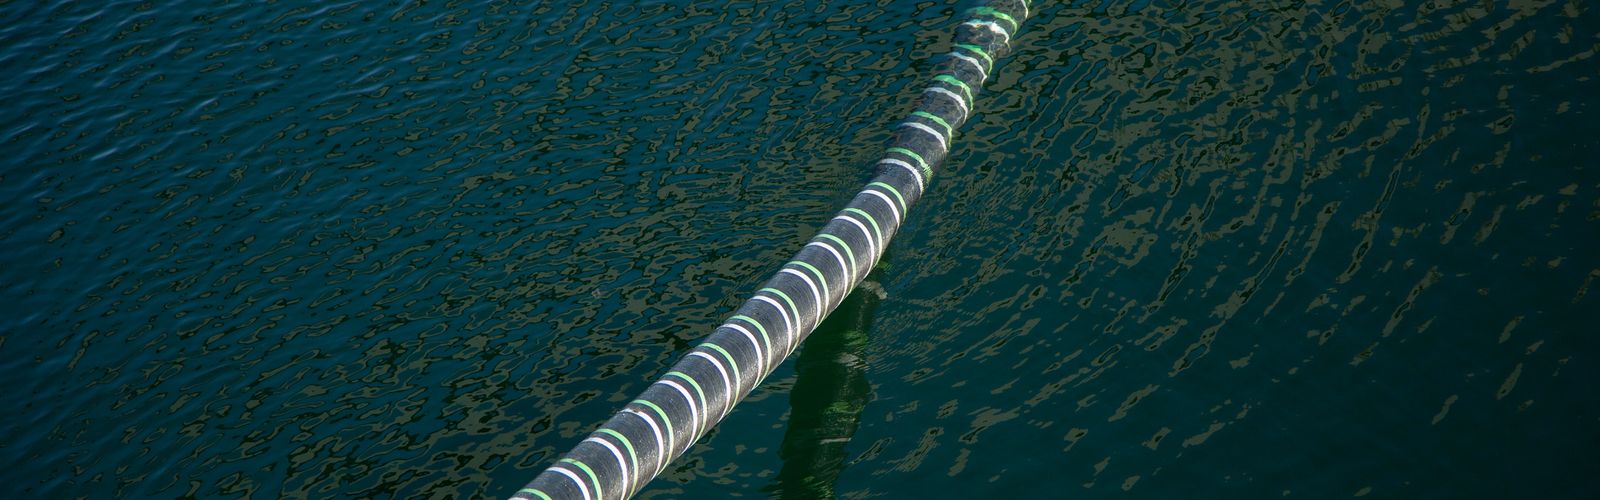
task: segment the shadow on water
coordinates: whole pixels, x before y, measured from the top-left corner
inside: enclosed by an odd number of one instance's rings
[[[878,281],[887,260],[887,256],[879,265],[807,339],[796,359],[797,380],[790,394],[790,418],[779,452],[783,464],[774,483],[763,489],[774,497],[800,499],[835,498],[835,482],[845,466],[846,448],[857,429],[871,390],[867,377],[866,354],[875,311],[885,294]]]

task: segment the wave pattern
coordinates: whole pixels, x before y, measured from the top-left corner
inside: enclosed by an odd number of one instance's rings
[[[0,114],[0,242],[8,252],[0,269],[0,377],[14,396],[4,426],[5,490],[16,496],[463,496],[514,490],[661,373],[780,264],[857,188],[910,101],[961,2],[680,3],[676,2],[0,2],[0,90],[10,99]],[[1598,343],[1589,332],[1600,273],[1600,177],[1593,162],[1599,11],[1583,1],[1518,2],[1063,2],[1036,12],[914,217],[897,238],[862,365],[871,388],[834,487],[839,496],[1137,494],[1463,496],[1484,492],[1580,498],[1593,484]],[[641,496],[725,496],[766,491],[779,474],[793,368],[783,367]]]
[[[1596,43],[1596,11],[1573,2],[1537,2],[1512,9],[1465,2],[1412,4],[1182,2],[1123,5],[1080,3],[1042,13],[983,106],[943,185],[924,200],[932,217],[904,231],[899,258],[921,265],[895,277],[874,344],[878,419],[870,414],[855,439],[868,441],[842,481],[860,487],[847,496],[942,494],[1057,496],[1063,491],[1128,492],[1158,498],[1189,495],[1198,488],[1231,496],[1476,494],[1580,496],[1595,484],[1572,476],[1596,463],[1570,442],[1552,443],[1555,435],[1594,434],[1574,426],[1600,409],[1581,386],[1600,366],[1583,360],[1598,347],[1584,326],[1600,261],[1580,249],[1596,247],[1600,175],[1588,159],[1600,144],[1565,131],[1595,126],[1592,57]],[[1531,460],[1510,466],[1493,457],[1502,452]]]
[[[4,359],[7,384],[31,397],[5,426],[16,464],[5,476],[23,494],[102,492],[119,496],[393,494],[436,496],[514,489],[536,464],[638,387],[639,372],[655,372],[729,309],[733,296],[821,222],[792,216],[831,208],[883,132],[873,124],[890,103],[874,97],[911,73],[910,43],[939,13],[888,16],[904,6],[832,5],[797,11],[774,3],[727,11],[722,5],[502,2],[481,6],[458,2],[379,6],[358,2],[149,6],[129,1],[96,6],[64,2],[0,5],[8,19],[6,65],[29,69],[0,81],[17,102],[5,111],[4,237],[7,249]]]

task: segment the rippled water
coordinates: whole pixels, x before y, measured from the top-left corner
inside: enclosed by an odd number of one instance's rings
[[[929,57],[945,50],[960,2],[624,3],[590,2],[0,2],[0,201],[1,376],[10,396],[1,443],[7,496],[506,496],[652,380],[792,254],[865,179],[891,124],[907,111]],[[1063,2],[1039,7],[878,276],[784,368],[640,496],[993,496],[1590,497],[1600,492],[1599,338],[1593,332],[1600,270],[1599,8],[1587,1],[1393,2]]]

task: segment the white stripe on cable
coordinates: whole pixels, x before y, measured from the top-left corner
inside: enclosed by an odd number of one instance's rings
[[[871,190],[863,190],[862,193],[872,195],[884,201],[894,217],[897,227],[901,222],[901,216],[898,209],[893,201],[885,195],[877,191]]]
[[[930,127],[921,123],[907,121],[899,124],[904,127],[910,127],[919,130],[924,131],[933,136],[937,139],[943,150],[943,152],[948,153],[948,139],[937,131]]]
[[[980,81],[984,81],[987,80],[987,71],[984,69],[982,64],[976,59],[957,52],[952,52],[948,54],[955,58],[971,63],[976,70],[980,73]]]
[[[624,486],[631,486],[632,483],[628,480],[629,474],[628,465],[624,460],[621,451],[611,444],[596,437],[592,436],[584,440],[585,442],[592,441],[597,443],[608,449],[615,458],[622,473]]]
[[[758,366],[765,368],[766,364],[765,358],[760,344],[749,330],[732,322],[722,325],[735,330],[743,334],[750,342],[757,355],[758,361]]]
[[[798,277],[804,281],[808,286],[814,298],[819,313],[818,316],[820,317],[820,312],[826,305],[823,301],[823,299],[819,289],[810,277],[798,271],[789,268],[785,268],[780,271],[781,274],[790,274]],[[812,328],[815,328],[821,319],[817,319],[813,321]]]
[[[964,26],[981,27],[985,28],[1001,36],[1005,45],[1009,46],[1009,40],[1010,36],[1008,32],[997,24],[990,21],[979,21],[976,20],[963,23]]]
[[[970,109],[963,97],[949,90],[942,87],[930,87],[923,90],[924,93],[932,92],[937,94],[941,94],[951,98],[955,101],[962,112],[962,121],[966,120],[970,113]]]
[[[656,424],[652,418],[645,414],[636,410],[630,408],[626,408],[622,411],[636,416],[643,420],[653,431],[657,447],[658,468],[654,475],[659,475],[666,465],[668,452],[666,450],[671,448],[673,443],[666,442],[663,438],[661,428]],[[665,449],[661,448],[664,444],[668,447]]]
[[[674,381],[663,378],[656,382],[661,384],[666,385],[680,393],[687,400],[691,417],[691,438],[698,437],[700,426],[701,414],[698,410],[693,397],[686,388]]]
[[[786,349],[791,353],[797,337],[797,332],[794,328],[789,316],[782,305],[772,298],[759,295],[755,295],[753,299],[769,304],[778,310],[786,328]]]
[[[591,500],[592,498],[588,488],[585,484],[583,480],[579,478],[576,474],[560,466],[552,466],[550,469],[568,477],[573,480],[575,484],[577,484],[585,500]]]
[[[828,245],[815,241],[807,244],[806,246],[817,246],[827,251],[835,257],[840,266],[842,274],[848,275],[851,271],[844,258],[839,252]],[[847,284],[849,280],[847,275],[846,280]]]
[[[869,249],[874,258],[879,254],[877,251],[877,246],[870,230],[863,224],[852,217],[845,215],[840,215],[835,217],[836,220],[843,220],[857,227],[867,239],[869,244]]]
[[[726,370],[718,360],[711,356],[700,351],[695,351],[690,354],[691,357],[700,357],[710,362],[717,370],[721,376],[725,389],[727,395],[730,402],[733,397],[734,393],[733,385]],[[721,416],[725,417],[727,412],[731,410],[732,405],[725,405],[724,411]]]
[[[892,158],[884,158],[877,163],[881,164],[886,163],[902,167],[910,172],[913,176],[917,186],[919,195],[925,191],[924,182],[920,170],[904,161]]]
[[[794,319],[793,326],[789,326],[792,335],[798,340],[800,333],[796,328],[803,323],[800,316],[800,312],[797,305],[793,303],[792,299],[785,294],[776,291],[777,289],[773,288],[775,295],[783,295],[786,304],[793,308],[792,314]],[[776,306],[779,306],[780,312],[784,308],[776,302],[770,302]],[[790,325],[786,320],[786,326]]]

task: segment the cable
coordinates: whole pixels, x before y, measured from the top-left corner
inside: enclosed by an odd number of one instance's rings
[[[634,400],[511,498],[530,500],[627,498],[644,486],[718,422],[784,360],[869,273],[946,156],[955,132],[970,117],[974,97],[1030,12],[1026,0],[990,0],[965,12],[967,20],[958,25],[952,51],[942,56],[930,85],[920,93],[917,109],[897,125],[889,146],[876,164],[877,174],[832,220],[723,324]]]

